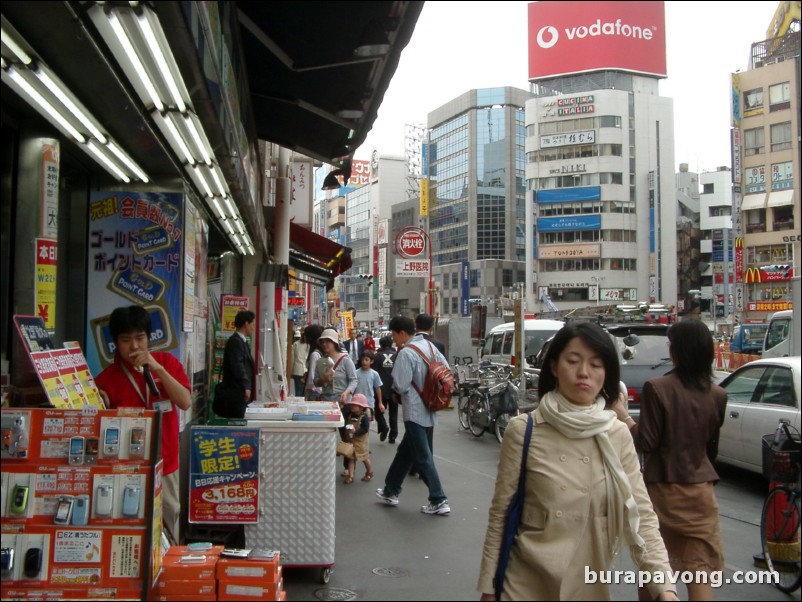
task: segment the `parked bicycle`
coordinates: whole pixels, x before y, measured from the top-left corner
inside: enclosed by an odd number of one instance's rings
[[[802,495],[800,491],[800,457],[802,453],[802,442],[799,432],[792,433],[787,422],[781,420],[775,433],[763,436],[763,473],[774,485],[765,499],[761,517],[761,540],[764,558],[768,569],[777,575],[776,587],[787,594],[800,588],[802,581],[800,546],[802,539],[800,516],[802,512]]]

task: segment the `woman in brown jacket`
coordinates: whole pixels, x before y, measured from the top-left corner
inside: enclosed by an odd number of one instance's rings
[[[714,358],[714,344],[709,328],[700,320],[686,319],[671,326],[668,331],[669,353],[675,368],[666,375],[649,380],[644,384],[639,424],[628,416],[622,404],[616,403],[613,408],[621,420],[628,424],[638,449],[644,454],[643,476],[660,523],[660,530],[668,551],[671,566],[675,571],[707,572],[707,577],[687,584],[689,600],[713,600],[710,573],[724,569],[723,547],[719,518],[719,509],[713,487],[720,479],[713,465],[718,449],[719,432],[724,420],[727,398],[726,391],[712,382],[712,366]]]
[[[533,413],[534,424],[526,467],[524,509],[503,583],[502,600],[609,600],[610,569],[619,544],[629,545],[637,569],[650,576],[650,595],[661,600],[678,600],[666,574],[670,567],[654,513],[643,482],[635,449],[626,427],[605,406],[619,395],[619,366],[617,352],[608,334],[593,323],[566,324],[555,336],[546,355],[539,381],[540,406]],[[503,439],[493,500],[491,505],[478,585],[482,600],[495,600],[493,583],[500,550],[506,510],[517,487],[527,416],[513,418]]]

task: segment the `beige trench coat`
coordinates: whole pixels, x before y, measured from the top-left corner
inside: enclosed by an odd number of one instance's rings
[[[600,583],[585,584],[586,567],[594,571],[610,571],[613,559],[609,550],[607,530],[607,496],[601,452],[593,438],[569,440],[544,421],[539,411],[533,413],[535,420],[526,468],[525,508],[506,573],[503,599],[524,600],[609,600],[609,585]],[[517,487],[526,421],[524,414],[512,420],[505,434],[501,450],[494,497],[492,501],[477,590],[491,594],[503,530],[505,511]],[[617,421],[610,428],[609,437],[630,480],[640,515],[640,534],[646,545],[644,550],[631,549],[633,559],[638,570],[666,572],[670,570],[666,551],[658,529],[658,522],[643,482],[632,438],[624,424]],[[656,598],[667,586],[651,584],[650,591]],[[636,597],[636,586],[632,585],[632,595]]]

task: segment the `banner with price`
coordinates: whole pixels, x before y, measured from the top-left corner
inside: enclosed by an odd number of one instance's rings
[[[192,427],[190,447],[190,494],[189,523],[221,523],[254,524],[258,522],[259,461],[259,430],[237,427]]]

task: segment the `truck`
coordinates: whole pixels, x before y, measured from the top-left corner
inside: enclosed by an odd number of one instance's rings
[[[792,309],[777,312],[770,317],[768,327],[764,340],[762,358],[797,356],[801,354],[800,347],[802,336],[800,332],[800,318],[795,314],[802,306],[800,299],[800,276],[794,276],[791,281],[792,297]]]

